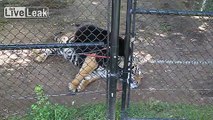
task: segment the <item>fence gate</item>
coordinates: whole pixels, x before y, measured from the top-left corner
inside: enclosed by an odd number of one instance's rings
[[[128,0],[126,22],[126,30],[127,46],[134,50],[132,55],[127,52],[126,55],[133,58],[130,62],[127,58],[125,61],[123,87],[121,115],[122,119],[131,120],[171,120],[175,119],[198,120],[213,120],[213,75],[212,77],[213,69],[213,12],[210,12],[213,8],[211,0],[207,1],[165,0],[158,1],[154,0]],[[136,64],[138,72],[142,72],[142,77],[138,89],[130,89],[135,86],[128,85],[128,72],[133,66],[127,66],[129,63]]]

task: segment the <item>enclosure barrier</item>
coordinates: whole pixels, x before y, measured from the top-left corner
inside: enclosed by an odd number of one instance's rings
[[[117,39],[121,30],[125,30],[125,50],[122,87],[121,116],[121,120],[178,120],[175,118],[134,118],[128,114],[132,105],[131,100],[140,93],[141,98],[137,98],[137,101],[148,101],[148,99],[153,97],[160,98],[167,98],[172,95],[178,99],[169,99],[168,102],[186,102],[179,97],[185,95],[183,99],[190,99],[185,103],[191,103],[198,100],[198,104],[212,103],[212,66],[213,65],[211,49],[213,48],[211,32],[205,34],[209,34],[210,40],[207,40],[202,43],[197,40],[201,34],[207,27],[212,27],[206,23],[199,26],[202,31],[194,31],[200,35],[194,34],[190,35],[195,37],[195,39],[190,39],[192,43],[205,45],[201,46],[182,44],[187,36],[177,36],[184,33],[180,32],[187,26],[179,27],[180,31],[171,32],[172,24],[165,24],[168,20],[173,21],[168,18],[163,21],[158,22],[158,16],[197,16],[208,17],[213,16],[213,12],[204,12],[206,1],[203,2],[201,11],[150,9],[143,7],[145,1],[127,0],[127,5],[119,0],[102,0],[96,1],[92,0],[68,0],[64,1],[52,0],[37,0],[33,1],[15,0],[4,0],[0,2],[1,11],[4,7],[11,6],[17,7],[24,6],[44,6],[50,8],[50,16],[46,19],[4,19],[2,10],[0,13],[3,19],[0,18],[0,76],[0,101],[2,104],[0,106],[0,118],[7,119],[11,116],[21,116],[28,112],[28,108],[35,102],[37,97],[34,92],[34,88],[36,84],[43,85],[46,96],[50,98],[54,103],[61,103],[72,107],[72,105],[82,106],[86,104],[103,101],[101,98],[103,95],[107,102],[107,108],[105,117],[109,120],[116,120],[116,100],[117,94],[116,87],[120,72],[117,67],[118,65],[118,53],[119,45]],[[60,41],[65,36],[71,37],[79,27],[89,24],[93,24],[112,32],[107,39],[111,42],[110,50],[106,57],[110,56],[109,66],[110,70],[107,70],[108,77],[106,81],[100,81],[95,83],[83,92],[75,94],[76,96],[67,92],[67,84],[75,75],[76,66],[71,65],[66,61],[56,56],[40,64],[33,61],[34,59],[30,54],[30,50],[35,49],[53,49],[58,48],[60,49],[85,46],[88,47],[97,47],[110,48],[102,42],[74,43],[50,43]],[[133,66],[138,57],[139,61],[136,62],[142,70],[145,77],[141,87],[135,90],[130,90],[130,85]],[[195,59],[191,60],[179,59],[184,55],[171,52],[167,54],[167,52],[173,50],[176,46],[185,55],[190,58],[191,52],[188,53],[187,49],[195,48]],[[170,105],[166,104],[160,104],[160,101],[155,101],[147,106],[155,110],[159,113]],[[57,41],[48,38],[59,32],[63,31],[63,34],[58,36]],[[171,34],[178,38],[170,41],[165,38]],[[98,116],[100,111],[94,111],[97,112],[91,119],[103,119]],[[126,14],[122,16],[120,13],[125,13],[121,10],[127,6]],[[167,49],[168,42],[175,45]],[[202,86],[204,83],[210,86],[208,89]],[[164,7],[168,7],[168,3],[162,2]],[[196,55],[201,56],[202,60],[197,60]],[[194,81],[192,80],[201,78],[206,80]],[[139,19],[139,15],[148,15]],[[199,76],[195,76],[199,72],[203,74]],[[165,91],[169,91],[168,93],[160,94]],[[127,21],[119,18],[125,17]],[[192,68],[185,67],[190,64]],[[142,8],[137,7],[142,3]],[[182,91],[179,87],[187,90]],[[62,111],[59,116],[66,112]],[[183,39],[179,44],[177,41]],[[192,65],[199,65],[197,68]],[[138,111],[135,113],[144,114]],[[177,69],[178,73],[173,73]],[[133,98],[132,95],[138,93]],[[120,21],[126,25],[120,24]],[[193,88],[193,85],[199,88]],[[209,44],[206,48],[205,44]],[[192,76],[184,76],[187,74]],[[135,55],[134,53],[140,53]]]
[[[128,59],[134,54],[131,54],[127,51],[130,49],[136,50],[138,49],[132,46],[131,47],[131,42],[134,42],[136,38],[137,40],[136,29],[136,15],[140,15],[139,14],[143,15],[147,14],[148,15],[168,15],[187,16],[204,16],[208,17],[213,16],[213,12],[211,12],[197,11],[169,10],[149,9],[137,8],[137,0],[128,0],[127,4],[126,23],[126,40],[125,51],[126,49],[125,56],[126,56],[124,64],[124,68],[123,85],[122,98],[121,115],[121,119],[124,120],[176,120],[178,119],[168,118],[140,118],[136,119],[134,118],[128,117],[128,109],[129,109],[131,105],[129,105],[130,103],[131,97],[130,93],[131,89],[130,90],[130,85],[127,84],[127,81],[131,81],[131,80],[127,78],[128,74],[128,71],[131,71],[132,66],[128,64],[133,62]],[[193,64],[195,65],[200,64],[212,65],[211,63],[212,61],[211,60],[203,61],[181,61],[163,60],[150,60],[150,63],[162,64],[166,64],[170,65],[170,63],[177,64]],[[145,44],[143,42],[139,44]],[[210,91],[212,90],[210,89],[206,89]],[[180,117],[178,120],[182,120]],[[137,44],[133,46],[137,46],[138,44]],[[134,56],[137,57],[137,56],[138,55]]]
[[[119,78],[118,64],[118,56],[119,42],[118,44],[119,33],[120,15],[120,10],[121,0],[116,0],[112,1],[112,13],[111,34],[111,38],[110,59],[110,74],[109,78],[108,99],[108,117],[107,119],[111,120],[115,120],[116,118],[116,95],[117,85],[117,81]]]
[[[152,9],[154,10],[149,9],[151,10],[136,8],[138,9],[132,10],[131,8],[130,12],[133,14],[149,14],[164,15],[174,15],[189,16],[213,16],[213,13],[211,12],[194,11],[188,11],[172,10],[156,10]]]
[[[105,69],[98,73],[90,75],[91,79],[101,76],[101,78],[80,92],[74,93],[69,90],[69,83],[73,80],[80,70],[79,65],[83,63],[84,59],[76,59],[75,56],[69,56],[72,52],[71,48],[78,48],[85,47],[85,49],[89,49],[94,48],[93,50],[86,53],[80,53],[75,55],[86,56],[91,55],[91,52],[98,51],[96,48],[105,48],[106,54],[108,53],[108,44],[109,38],[108,33],[110,30],[111,22],[111,0],[96,1],[84,0],[68,0],[64,1],[60,0],[32,0],[28,1],[24,0],[4,0],[0,2],[0,74],[0,100],[2,104],[0,106],[0,119],[20,118],[33,111],[31,106],[35,105],[39,98],[34,90],[39,84],[44,89],[43,93],[47,97],[51,104],[58,104],[73,108],[72,106],[86,106],[92,103],[97,103],[107,101],[109,86],[105,85],[110,81],[102,74],[109,72]],[[4,17],[5,13],[7,11],[9,16],[11,11],[18,9],[13,7],[19,7],[23,11],[25,7],[28,8],[34,8],[35,11],[39,10],[43,7],[48,10],[48,17],[42,18],[17,18],[11,19]],[[87,25],[93,25],[102,29],[96,31],[96,36],[93,34],[89,35],[98,41],[85,41],[82,43],[72,43],[73,37],[78,29]],[[108,104],[102,108],[104,115],[96,119],[107,118]],[[94,63],[91,65],[89,61],[81,70],[86,71],[86,69],[94,68]],[[92,33],[92,29],[87,29],[84,31],[80,31],[79,35],[83,35],[86,32]],[[66,110],[59,110],[57,115],[54,117],[61,117]],[[103,44],[103,38],[98,40],[97,35],[100,37],[104,37],[105,40]],[[100,57],[109,58],[109,55],[104,55]],[[69,119],[76,119],[73,114]],[[105,60],[102,64],[109,64]],[[73,58],[77,65],[72,63]],[[77,52],[82,52],[79,48]],[[8,10],[4,11],[7,6]],[[43,56],[43,60],[39,58]],[[77,77],[83,76],[82,74]],[[101,51],[98,53],[102,54]]]
[[[31,49],[37,49],[52,48],[66,48],[73,47],[88,46],[102,46],[106,45],[102,42],[98,43],[69,43],[59,44],[57,43],[53,44],[55,43],[51,44],[20,44],[10,45],[12,44],[6,45],[0,45],[0,50],[16,50]]]

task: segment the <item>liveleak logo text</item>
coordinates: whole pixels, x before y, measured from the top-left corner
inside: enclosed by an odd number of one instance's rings
[[[49,8],[45,7],[5,7],[4,10],[4,17],[7,18],[47,18],[49,15]]]

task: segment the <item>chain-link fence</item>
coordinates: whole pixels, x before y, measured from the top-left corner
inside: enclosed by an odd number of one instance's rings
[[[28,112],[38,97],[39,92],[34,89],[39,89],[41,85],[46,97],[47,95],[51,102],[62,104],[69,106],[78,106],[105,101],[106,97],[106,70],[106,64],[108,58],[107,54],[108,34],[110,23],[110,1],[106,0],[63,0],[26,0],[1,0],[0,21],[0,42],[1,46],[0,57],[0,110],[1,114],[0,119],[4,119],[9,117],[12,115],[19,115]],[[49,16],[46,18],[30,18],[6,19],[4,15],[12,16],[13,12],[16,15],[14,7],[40,8],[45,7],[49,7]],[[5,7],[9,7],[6,12],[8,12],[5,15]],[[74,92],[78,95],[73,96]],[[88,86],[91,82],[92,84]]]
[[[130,60],[128,54],[132,52],[126,49],[128,44],[121,42],[119,50],[116,45],[118,42],[112,41],[111,51],[117,51],[125,56],[124,61],[124,70],[116,67],[117,55],[111,57],[115,62],[108,65],[107,62],[110,54],[107,53],[109,41],[108,36],[112,22],[113,26],[112,36],[117,37],[117,29],[119,13],[119,1],[113,1],[113,3],[107,0],[100,1],[96,0],[31,0],[27,1],[21,0],[0,0],[0,45],[0,103],[1,119],[8,119],[15,115],[15,118],[21,115],[21,119],[28,113],[33,116],[42,113],[47,113],[56,120],[57,111],[61,116],[65,114],[71,119],[104,119],[101,110],[105,111],[104,105],[96,106],[95,109],[88,109],[90,116],[82,117],[87,114],[82,107],[79,114],[75,115],[76,110],[71,110],[71,113],[57,105],[53,107],[48,104],[56,103],[77,107],[105,101],[106,98],[111,98],[108,102],[109,112],[112,114],[107,117],[114,119],[115,115],[115,102],[116,96],[115,89],[106,89],[110,87],[116,88],[116,82],[119,77],[124,77],[123,86],[122,109],[122,113],[127,112],[130,118],[176,118],[193,120],[198,119],[211,120],[213,111],[212,101],[213,95],[212,67],[213,63],[212,35],[212,17],[206,16],[212,14],[212,0],[159,0],[155,1],[145,0],[133,0],[122,1],[121,8],[120,32],[122,37],[126,36],[126,43],[131,37],[133,51],[132,60]],[[38,10],[49,8],[49,16],[42,18],[30,18],[6,19],[4,16],[8,17],[21,16],[21,12],[14,9],[14,7],[27,7],[23,9],[31,13],[35,10],[38,16]],[[112,70],[110,75],[111,81],[106,82],[107,72],[108,67]],[[114,6],[114,14],[111,15],[111,5]],[[129,82],[124,80],[129,78],[136,80]],[[125,84],[134,89],[126,89]],[[123,119],[127,114],[120,114]],[[49,111],[54,109],[53,114]],[[36,111],[38,107],[40,111]],[[130,69],[128,65],[132,66]],[[115,20],[114,22],[109,19]]]
[[[154,1],[147,0],[139,1],[134,0],[132,4],[133,8],[131,11],[133,15],[132,23],[133,39],[135,35],[134,45],[133,49],[134,63],[138,64],[143,77],[139,88],[131,91],[130,98],[130,105],[128,110],[130,118],[174,118],[192,120],[203,120],[201,119],[209,120],[213,119],[212,115],[213,107],[213,81],[212,77],[213,61],[213,45],[212,41],[213,37],[213,19],[208,15],[213,15],[212,11],[211,0],[210,0],[205,3],[205,8],[203,1],[190,0],[190,1],[183,0],[179,1],[171,0],[152,0]],[[205,13],[200,13],[201,10]],[[204,15],[202,16],[195,16],[197,15]]]

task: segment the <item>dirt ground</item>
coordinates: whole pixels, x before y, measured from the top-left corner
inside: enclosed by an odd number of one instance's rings
[[[212,40],[213,36],[212,25],[212,18],[208,18],[184,16],[172,16],[138,15],[136,22],[136,39],[138,40],[135,45],[135,52],[141,51],[138,55],[140,59],[141,53],[143,57],[144,56],[149,55],[153,58],[149,60],[148,59],[146,64],[141,65],[142,70],[143,68],[144,81],[142,85],[144,90],[149,92],[146,93],[148,94],[139,92],[143,98],[150,98],[152,95],[155,98],[163,101],[178,102],[196,103],[200,104],[207,103],[211,103],[213,94],[212,87],[213,89],[212,70],[212,57],[213,53],[212,44],[213,46]],[[176,9],[191,10],[190,6],[181,6],[179,2],[169,1],[165,1],[155,6],[153,4],[148,7],[154,6],[158,9],[169,9],[171,10]],[[162,63],[166,61],[170,61],[171,62]],[[208,64],[204,64],[207,60]],[[181,63],[178,61],[182,61]],[[155,62],[151,61],[154,60]]]
[[[141,101],[153,98],[163,101],[177,103],[204,104],[208,104],[212,105],[213,101],[213,71],[211,62],[213,57],[213,22],[212,18],[202,17],[164,16],[148,15],[136,15],[136,38],[134,49],[136,56],[140,61],[139,63],[143,74],[142,83],[139,88],[131,91],[131,101]],[[18,50],[12,51],[6,50],[0,52],[0,103],[1,101],[0,109],[2,116],[5,117],[5,115],[23,113],[35,100],[33,90],[36,84],[44,85],[45,93],[50,96],[52,102],[61,103],[69,106],[76,105],[83,105],[91,103],[105,101],[106,97],[106,85],[105,80],[98,80],[87,88],[85,92],[80,93],[74,96],[68,93],[67,84],[74,76],[78,69],[70,63],[59,56],[52,56],[43,63],[38,63],[34,62],[30,50]],[[53,42],[50,36],[60,31],[67,32],[74,32],[77,24],[95,24],[107,29],[107,0],[98,1],[96,0],[84,0],[80,1],[75,1],[73,5],[59,10],[57,9],[50,10],[50,19],[11,20],[6,24],[0,32],[0,40],[1,44],[23,43],[46,43]],[[189,4],[186,0],[179,0],[178,2],[174,0],[164,0],[152,2],[149,0],[140,0],[137,6],[146,8],[191,10],[194,6]],[[126,5],[123,0],[121,15],[121,36],[125,31],[125,9]],[[191,61],[183,63],[174,61]],[[169,62],[165,63],[166,59],[174,62]],[[208,64],[204,63],[209,60]]]

